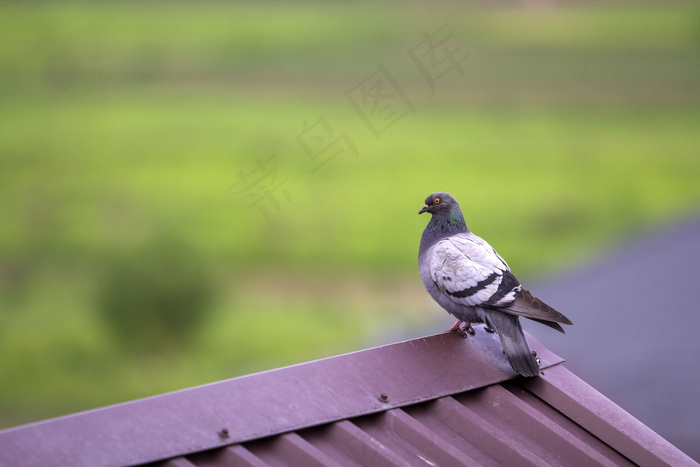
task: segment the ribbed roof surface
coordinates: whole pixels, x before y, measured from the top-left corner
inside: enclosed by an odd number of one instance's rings
[[[526,380],[514,374],[501,350],[497,337],[477,328],[477,336],[463,339],[453,334],[437,335],[248,376],[0,432],[0,465],[121,465],[158,463],[169,466],[278,465],[548,465],[697,465],[694,461],[565,369],[560,358],[543,348],[535,339],[528,338],[542,360],[543,376]]]
[[[201,466],[228,465],[287,465],[293,459],[299,465],[461,465],[497,464],[520,465],[632,465],[632,461],[538,398],[520,384],[508,382],[401,408],[288,433],[180,459]]]

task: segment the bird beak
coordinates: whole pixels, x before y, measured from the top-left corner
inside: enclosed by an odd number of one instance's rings
[[[419,214],[423,214],[421,213],[427,212],[428,208],[428,205],[424,205],[423,208],[420,209],[418,213]]]

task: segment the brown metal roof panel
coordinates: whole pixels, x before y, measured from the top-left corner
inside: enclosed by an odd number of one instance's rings
[[[439,410],[436,415],[442,420],[447,420],[453,430],[458,433],[464,433],[471,443],[495,459],[498,463],[523,466],[528,465],[535,466],[547,464],[538,456],[531,450],[531,446],[518,442],[517,437],[513,437],[506,431],[493,423],[497,420],[490,420],[479,415],[473,404],[462,404],[452,397],[445,397],[435,402]]]
[[[299,436],[342,465],[423,465],[432,463],[439,465],[479,464],[544,465],[632,465],[630,461],[611,450],[603,454],[571,433],[577,431],[587,433],[578,425],[564,416],[564,423],[545,416],[537,417],[538,411],[499,384],[487,388],[410,406],[298,431]],[[259,440],[244,444],[271,465],[306,465],[303,461],[270,448],[269,440]],[[552,412],[558,412],[531,395],[531,400]],[[605,444],[588,433],[589,442]],[[473,392],[481,393],[480,397],[470,397]]]
[[[230,446],[224,448],[211,450],[189,456],[188,459],[194,464],[199,467],[237,466],[240,467],[266,467],[266,464],[259,458],[253,454],[241,444]]]
[[[159,463],[159,467],[198,467],[184,457],[180,457],[164,461]]]
[[[512,446],[526,449],[536,457],[538,464],[567,465],[595,464],[600,465],[629,465],[630,462],[613,451],[605,455],[593,448],[589,444],[605,444],[591,436],[587,444],[571,433],[581,431],[580,427],[567,418],[558,423],[544,415],[555,410],[545,404],[535,408],[516,396],[502,385],[495,385],[486,388],[454,396],[455,400],[469,407],[483,419],[488,421]]]
[[[415,403],[504,381],[516,376],[503,355],[499,339],[495,336],[481,331],[468,339],[462,339],[453,333],[437,335],[256,374],[16,428],[0,431],[0,465],[22,459],[24,465],[67,465],[104,466],[136,464],[205,450]],[[529,339],[542,361],[544,369],[563,360],[544,348],[534,339]],[[219,435],[225,427],[228,436]]]
[[[541,383],[533,384],[533,380],[521,378],[419,403],[296,431],[295,435],[314,447],[340,465],[367,465],[390,466],[419,465],[497,465],[577,466],[581,465],[628,466],[637,462],[643,465],[669,465],[664,459],[679,461],[671,465],[698,465],[667,442],[659,442],[660,437],[558,365],[547,369]],[[243,443],[247,449],[261,457],[270,465],[308,465],[307,460],[269,448],[288,435],[278,435],[271,438]],[[636,430],[644,427],[634,436],[636,443],[629,446],[615,442],[610,446],[610,436],[624,436],[628,429]],[[597,420],[589,413],[599,406],[604,415],[596,414]],[[198,466],[197,456],[187,456]],[[668,453],[659,452],[660,448],[668,448]],[[652,453],[640,453],[651,447]],[[592,422],[594,429],[586,426]]]
[[[561,365],[548,369],[543,377],[522,380],[523,386],[547,403],[587,430],[638,465],[648,465],[697,466],[695,461],[594,389],[565,368]]]
[[[442,465],[453,465],[460,459],[465,457],[460,450],[454,447],[416,419],[410,416],[403,409],[392,409],[384,413],[365,417],[357,422],[359,427],[365,431],[385,449],[392,451],[400,460],[404,464],[423,459],[429,459],[433,462]]]
[[[390,420],[387,412],[350,420],[366,433],[384,450],[392,453],[389,464],[394,466],[398,461],[400,465],[413,465],[422,453],[395,432]]]
[[[345,420],[326,425],[303,430],[302,435],[330,455],[343,460],[343,465],[350,465],[355,464],[361,466],[370,465],[385,466],[400,465],[405,462],[402,458],[388,448],[378,440],[357,426],[353,421]]]
[[[470,427],[461,420],[459,411],[455,412],[450,404],[450,396],[434,401],[416,405],[404,409],[409,415],[415,418],[434,433],[463,452],[464,462],[470,465],[486,465],[495,463],[496,459],[489,451],[488,443],[478,444],[484,440],[479,437],[478,433],[470,432]]]
[[[269,444],[264,440],[257,444],[263,444],[263,448],[257,447],[253,447],[252,442],[249,448],[254,454],[269,465],[273,466],[276,465],[282,466],[291,464],[296,465],[302,465],[312,467],[335,466],[339,466],[340,464],[303,438],[296,432],[292,432],[279,435],[272,438]]]
[[[629,465],[631,461],[612,448],[603,440],[596,437],[573,421],[561,412],[552,407],[529,391],[522,385],[522,381],[513,381],[502,384],[502,386],[538,413],[559,427],[557,433],[561,436],[565,436],[569,439],[569,443],[576,448],[586,452],[588,456],[597,459],[603,458],[608,460],[615,465]],[[591,450],[596,452],[598,455],[590,453]],[[605,463],[601,461],[595,461],[604,465]],[[571,441],[572,438],[577,441]],[[567,435],[563,435],[564,431]]]
[[[558,364],[562,360],[529,338],[546,370],[540,378],[516,378],[502,354],[497,337],[480,331],[476,336],[465,340],[452,335],[439,335],[276,370],[0,432],[0,465],[37,465],[117,465],[147,463],[168,457],[173,459],[155,465],[180,466],[259,465],[453,465],[457,464],[562,465],[631,465],[631,461],[644,465],[696,465],[692,460]]]
[[[464,456],[460,449],[450,443],[401,409],[393,409],[386,412],[385,419],[389,427],[397,436],[420,452],[425,454],[427,459],[430,459],[433,464],[444,465],[457,465],[463,461]]]
[[[503,385],[487,387],[484,392],[491,395],[489,403],[495,407],[506,408],[509,413],[517,415],[507,417],[507,422],[522,429],[527,435],[529,442],[545,447],[554,453],[553,461],[562,464],[569,463],[573,465],[585,464],[590,465],[596,464],[605,466],[628,465],[630,462],[596,438],[589,435],[585,440],[575,434],[579,432],[587,433],[568,419],[562,418],[556,421],[554,416],[562,417],[560,414],[531,395],[529,400],[524,397],[525,391],[520,387],[521,397],[516,396],[513,391]],[[595,448],[599,445],[600,449]],[[508,385],[514,387],[517,385]]]
[[[552,465],[556,466],[601,465],[634,465],[632,461],[608,445],[605,433],[595,436],[567,414],[571,407],[557,408],[529,391],[530,380],[520,378],[515,380],[411,405],[292,432],[294,443],[312,455],[311,460],[275,447],[277,443],[290,437],[286,434],[240,444],[249,452],[269,465],[309,465],[320,461],[326,464],[395,466],[400,465]],[[221,458],[219,463],[203,463],[206,453],[186,457],[196,465],[232,465]],[[581,394],[587,392],[585,383],[571,379],[570,393]],[[630,425],[631,416],[623,411],[615,415],[619,423]],[[658,436],[649,430],[640,440],[646,439],[648,445],[653,445]],[[546,378],[556,379],[557,366],[547,370]],[[669,445],[681,462],[676,465],[684,465],[684,455]],[[645,462],[640,465],[663,465],[664,462]],[[310,445],[326,456],[325,461]],[[637,449],[644,451],[647,447],[641,444]],[[608,424],[603,419],[598,424]],[[696,465],[688,458],[689,465]]]

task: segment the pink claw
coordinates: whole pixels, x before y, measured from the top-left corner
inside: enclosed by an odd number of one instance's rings
[[[461,326],[462,322],[461,320],[457,320],[448,330],[442,331],[444,332],[448,332],[459,331]]]
[[[449,329],[442,332],[455,332],[459,335],[466,338],[467,336],[467,332],[472,335],[474,335],[475,331],[469,322],[464,322],[458,319]]]
[[[461,330],[464,334],[465,331],[472,335],[475,335],[475,331],[470,322],[464,322],[462,326],[460,326],[460,332]]]

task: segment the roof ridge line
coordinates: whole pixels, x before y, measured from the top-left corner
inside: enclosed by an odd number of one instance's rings
[[[197,452],[348,418],[373,413],[475,389],[518,377],[504,356],[497,335],[477,331],[477,335],[464,339],[453,333],[442,333],[244,376],[0,431],[0,464],[9,459],[27,459],[27,465],[67,464],[96,466],[138,464]],[[531,347],[536,351],[544,369],[562,362],[561,358],[546,349],[533,336],[528,336]]]

